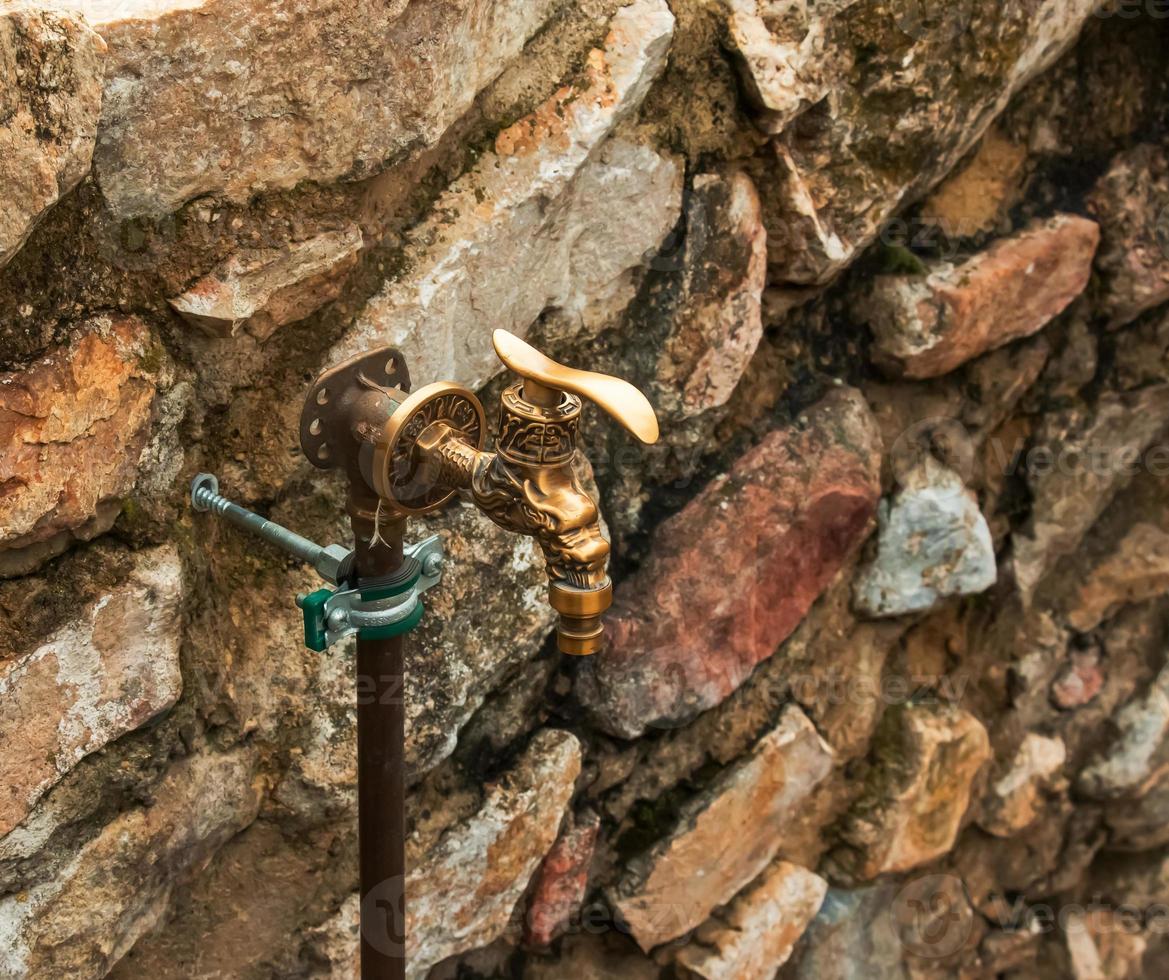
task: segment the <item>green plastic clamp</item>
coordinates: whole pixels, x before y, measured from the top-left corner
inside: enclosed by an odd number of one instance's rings
[[[304,640],[306,647],[317,652],[323,652],[327,649],[326,630],[325,604],[334,592],[325,587],[297,600],[302,612],[304,627]]]
[[[420,598],[416,603],[415,608],[408,617],[397,623],[382,627],[371,627],[359,630],[357,635],[361,639],[387,639],[400,636],[413,630],[420,623],[425,611]]]
[[[301,608],[304,628],[304,640],[306,647],[316,652],[324,652],[328,645],[325,607],[327,602],[334,594],[334,590],[322,588],[306,596],[297,598],[297,605]],[[387,639],[402,635],[415,629],[424,615],[424,608],[420,598],[409,616],[397,623],[382,627],[370,627],[358,630],[357,636],[363,639]],[[362,590],[360,594],[362,602],[372,602],[401,595],[414,589],[421,577],[419,572],[400,582],[389,586],[380,586]]]

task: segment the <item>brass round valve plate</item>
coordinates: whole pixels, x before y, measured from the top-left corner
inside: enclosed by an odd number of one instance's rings
[[[374,454],[374,476],[379,494],[405,514],[419,515],[440,507],[456,493],[454,489],[432,483],[421,475],[415,450],[417,442],[424,430],[435,422],[441,422],[460,432],[467,443],[476,449],[482,449],[486,439],[486,420],[481,402],[470,390],[449,381],[425,386],[407,398],[389,419]]]

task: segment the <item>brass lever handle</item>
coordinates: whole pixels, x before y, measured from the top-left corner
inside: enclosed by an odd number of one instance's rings
[[[655,412],[645,395],[631,384],[621,379],[599,373],[571,368],[554,361],[518,337],[502,329],[493,331],[493,345],[501,361],[512,371],[524,379],[524,398],[533,404],[551,407],[560,401],[558,393],[566,391],[593,402],[643,443],[654,444],[659,437],[659,427]]]

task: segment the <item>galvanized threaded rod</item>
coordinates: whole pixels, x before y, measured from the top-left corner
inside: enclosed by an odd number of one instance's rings
[[[211,474],[203,473],[196,476],[192,483],[191,498],[193,508],[199,512],[211,512],[244,530],[252,532],[313,567],[324,578],[335,585],[340,583],[345,563],[351,563],[351,552],[338,545],[322,546],[284,527],[238,505],[219,494],[217,478]]]

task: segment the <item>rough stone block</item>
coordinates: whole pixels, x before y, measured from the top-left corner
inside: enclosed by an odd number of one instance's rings
[[[1006,344],[1033,335],[1062,313],[1087,287],[1100,232],[1095,223],[1076,216],[1060,215],[993,244],[985,251],[960,264],[942,263],[930,269],[926,276],[880,276],[859,304],[859,314],[869,322],[875,335],[874,358],[892,372],[913,379],[931,378],[946,374],[970,360]]]
[[[77,13],[51,9],[53,5],[18,0],[6,3],[0,13],[0,247],[0,268],[19,250],[45,213],[89,172],[101,109],[103,65],[106,47],[102,40]]]
[[[1128,485],[1141,467],[1143,454],[1156,444],[1169,424],[1169,385],[1161,384],[1130,393],[1105,393],[1091,406],[1080,404],[1046,414],[1032,441],[1027,457],[1027,479],[1034,503],[1027,524],[1012,536],[1012,570],[1025,599],[1030,599],[1041,580],[1059,559],[1072,553],[1120,490]]]
[[[950,705],[908,704],[889,709],[875,738],[875,759],[867,778],[864,793],[852,809],[843,837],[856,851],[842,856],[842,864],[860,880],[869,880],[881,874],[908,871],[947,853],[953,847],[970,803],[973,782],[992,753],[985,727],[973,715]]]
[[[944,597],[980,594],[990,588],[997,579],[995,550],[989,527],[974,496],[956,473],[929,457],[902,478],[902,485],[891,499],[883,501],[878,510],[879,532],[876,558],[860,570],[853,586],[857,611],[872,617],[886,617],[926,611],[936,606]]]
[[[834,35],[835,18],[855,4],[858,0],[827,0],[810,8],[802,3],[783,6],[759,0],[723,0],[728,40],[737,57],[747,93],[757,113],[756,123],[766,132],[779,134],[808,108],[819,102],[841,81],[848,62],[840,56]]]
[[[1169,771],[1169,670],[1163,670],[1145,692],[1124,706],[1115,718],[1116,735],[1109,747],[1090,762],[1080,774],[1077,784],[1080,791],[1093,799],[1114,799],[1126,796],[1142,796]]]
[[[221,266],[197,281],[184,293],[169,300],[170,305],[189,322],[215,336],[232,336],[243,326],[261,341],[268,339],[279,327],[305,318],[338,296],[348,274],[355,267],[362,244],[362,235],[358,226],[352,225],[340,231],[324,233],[282,248],[244,250],[234,255]]]
[[[1093,569],[1073,597],[1068,616],[1068,623],[1080,633],[1090,632],[1125,605],[1153,599],[1169,591],[1169,534],[1156,525],[1142,522],[1135,525],[1118,543],[1115,550]]]
[[[660,355],[655,376],[655,407],[659,413],[690,417],[728,403],[758,347],[763,331],[761,298],[766,281],[766,232],[762,224],[759,200],[750,178],[740,172],[724,176],[712,173],[696,175],[687,207],[687,236],[679,306],[671,314],[671,328]]]
[[[781,860],[767,870],[760,878],[734,900],[727,909],[699,928],[694,941],[679,952],[675,960],[685,975],[711,980],[774,980],[777,971],[789,958],[795,945],[819,910],[828,888],[827,882],[812,872]]]
[[[468,821],[450,830],[422,864],[408,871],[406,880],[407,910],[408,976],[421,980],[435,963],[456,953],[490,944],[507,930],[514,909],[532,877],[554,843],[581,769],[581,747],[576,738],[567,732],[550,730],[539,733],[512,770],[489,790],[482,806]]]
[[[123,812],[80,848],[75,857],[58,875],[24,892],[0,899],[0,975],[7,977],[69,977],[75,980],[100,980],[140,937],[165,918],[173,891],[187,875],[199,870],[221,846],[256,819],[262,796],[262,783],[257,779],[255,753],[244,747],[222,754],[207,752],[176,763],[154,795],[152,804]]]
[[[110,529],[120,509],[120,500],[135,484],[140,453],[147,447],[153,422],[156,390],[154,365],[159,355],[147,326],[135,317],[111,316],[93,319],[75,332],[72,342],[52,350],[24,370],[0,374],[0,576],[26,573],[76,540],[87,540]]]
[[[854,66],[776,140],[772,179],[759,182],[767,222],[772,285],[808,286],[827,283],[872,243],[900,208],[928,191],[964,157],[1019,90],[1064,53],[1099,6],[1099,0],[1012,0],[992,7],[966,3],[930,5],[917,0],[893,0],[889,3],[857,3],[838,14],[839,30],[830,31],[820,64]]]
[[[525,942],[529,947],[546,948],[570,925],[572,917],[580,910],[588,888],[589,868],[595,851],[600,825],[599,819],[594,815],[577,821],[559,837],[542,864],[536,878],[525,921]]]
[[[1144,144],[1119,155],[1093,191],[1090,201],[1092,212],[1102,227],[1102,245],[1095,264],[1102,280],[1101,301],[1114,329],[1127,324],[1144,312],[1169,300],[1169,157],[1164,146]]]
[[[1044,793],[1050,787],[1066,761],[1067,756],[1066,747],[1060,738],[1043,736],[1033,732],[1026,735],[1021,746],[1004,774],[992,784],[991,791],[979,821],[980,826],[996,836],[1008,837],[1031,826],[1039,815]]]
[[[604,47],[590,52],[583,81],[560,89],[538,110],[497,135],[495,148],[438,199],[430,217],[411,233],[400,264],[404,271],[371,299],[330,357],[333,363],[376,345],[393,344],[404,351],[415,379],[452,379],[476,389],[503,369],[490,345],[491,330],[502,327],[522,337],[544,310],[555,309],[575,320],[605,319],[588,313],[595,306],[607,312],[633,298],[628,275],[673,227],[680,209],[682,172],[673,161],[644,146],[622,140],[604,142],[617,125],[635,111],[666,62],[675,21],[664,0],[638,0],[615,14]]]
[[[182,691],[180,664],[182,578],[178,554],[171,545],[142,553],[128,578],[30,652],[0,665],[0,797],[0,838],[21,822],[38,799],[72,769],[77,762],[175,704]]]
[[[744,760],[721,774],[712,786],[680,809],[676,830],[633,863],[613,894],[613,905],[642,949],[646,951],[683,935],[703,922],[716,907],[727,903],[770,864],[783,840],[784,829],[815,788],[831,771],[834,755],[804,714],[793,705],[785,709],[778,726],[760,740]]]
[[[855,390],[836,391],[808,411],[794,427],[773,432],[655,532],[649,559],[633,577],[620,585],[608,620],[607,650],[582,665],[576,691],[596,723],[612,734],[632,739],[657,724],[679,725],[723,701],[789,636],[869,532],[879,493],[880,437],[868,406]]]
[[[408,0],[287,0],[258,5],[250,0],[134,0],[123,4],[81,0],[81,9],[110,46],[103,109],[94,166],[103,193],[117,218],[167,215],[192,198],[218,194],[236,200],[309,181],[326,182],[372,176],[390,161],[431,145],[471,106],[476,95],[500,74],[557,7],[556,0],[458,0],[442,3]]]

